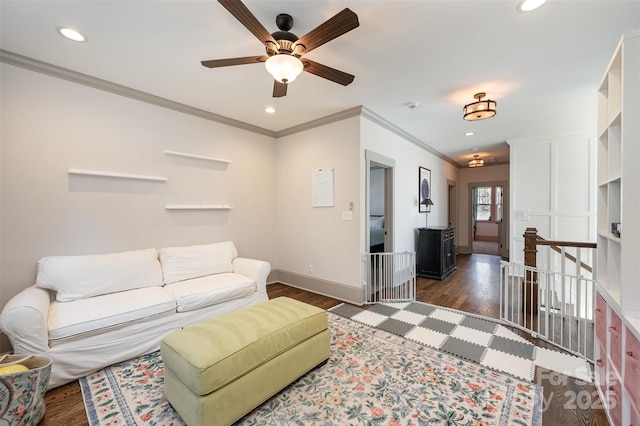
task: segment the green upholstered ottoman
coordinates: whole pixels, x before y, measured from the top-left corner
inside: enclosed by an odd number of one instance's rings
[[[230,425],[320,363],[328,359],[330,350],[330,338],[326,311],[286,297],[280,297],[218,317],[167,335],[161,343],[161,352],[165,365],[165,394],[169,402],[189,426],[208,425]]]

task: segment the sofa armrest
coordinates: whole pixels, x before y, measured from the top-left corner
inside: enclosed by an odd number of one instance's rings
[[[25,289],[11,299],[4,307],[0,316],[0,328],[9,338],[16,354],[32,354],[45,353],[49,351],[48,340],[48,314],[51,298],[48,290],[33,286]]]
[[[242,274],[252,279],[256,282],[258,292],[266,294],[266,280],[271,270],[271,267],[269,263],[264,261],[252,259],[236,257],[233,261],[234,273]]]

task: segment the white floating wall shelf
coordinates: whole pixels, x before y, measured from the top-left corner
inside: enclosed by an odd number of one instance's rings
[[[168,150],[164,150],[165,155],[170,155],[183,157],[203,160],[222,163],[228,164],[233,162],[227,159],[223,159],[205,156],[194,154],[180,152]]]
[[[194,210],[198,209],[207,210],[229,210],[233,208],[232,206],[228,205],[218,205],[196,204],[168,204],[164,207],[168,210]]]
[[[133,174],[112,172],[100,171],[81,169],[77,169],[69,168],[67,172],[70,174],[89,175],[98,176],[131,179],[143,180],[160,181],[168,181],[168,178],[164,177]]]

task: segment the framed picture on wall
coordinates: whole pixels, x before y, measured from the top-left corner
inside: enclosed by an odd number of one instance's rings
[[[428,169],[423,167],[419,167],[419,194],[418,198],[419,202],[419,212],[423,213],[431,211],[432,202],[424,202],[431,199],[431,171]]]

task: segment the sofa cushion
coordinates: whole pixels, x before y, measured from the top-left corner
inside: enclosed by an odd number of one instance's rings
[[[233,272],[232,260],[238,256],[237,249],[232,241],[217,243],[179,247],[161,248],[159,256],[162,267],[164,283],[169,284],[175,283],[181,281],[213,274],[229,272]]]
[[[63,302],[139,288],[154,286],[162,286],[162,271],[159,263],[156,248],[97,255],[67,256],[55,256],[42,258],[38,262],[36,285],[56,292],[56,300]]]
[[[51,302],[48,319],[49,335],[50,341],[60,340],[87,333],[96,333],[103,332],[107,329],[126,324],[155,315],[167,312],[175,313],[175,300],[170,292],[161,287],[149,287],[76,300],[68,302]]]
[[[177,303],[177,312],[183,312],[190,311],[225,302],[234,299],[250,296],[254,294],[257,290],[255,281],[248,278],[243,275],[232,273],[221,273],[197,278],[166,285],[165,287],[173,296]]]

